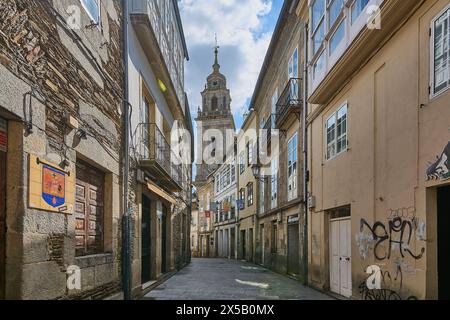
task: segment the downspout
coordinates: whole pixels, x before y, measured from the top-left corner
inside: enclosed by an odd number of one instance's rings
[[[309,24],[305,23],[304,30],[304,63],[303,84],[304,88],[303,97],[303,135],[303,172],[304,194],[304,212],[303,235],[303,272],[304,284],[308,286],[308,257],[309,259],[308,250],[308,185],[309,181],[308,158],[308,136],[307,138],[308,130],[308,124],[307,120],[308,112],[308,104],[307,100],[308,96],[308,66],[309,62],[308,47],[308,25]]]
[[[124,78],[124,97],[123,101],[124,117],[124,157],[123,180],[123,208],[122,231],[122,281],[124,300],[132,300],[131,287],[131,268],[130,235],[130,222],[131,218],[128,201],[129,183],[129,165],[130,161],[129,156],[130,134],[130,118],[128,76],[128,33],[129,13],[128,2],[127,0],[123,0],[123,34]]]

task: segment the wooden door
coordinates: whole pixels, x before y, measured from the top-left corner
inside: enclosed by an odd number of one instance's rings
[[[330,289],[334,292],[346,297],[351,297],[352,293],[351,268],[351,219],[346,219],[344,220],[340,220],[332,221],[330,227]]]
[[[4,299],[5,275],[5,267],[6,245],[6,153],[0,151],[0,299]]]
[[[76,224],[76,256],[82,256],[96,254],[103,252],[104,220],[104,173],[86,163],[81,161],[77,161],[76,182],[76,210],[75,214]]]
[[[350,218],[345,220],[341,220],[339,226],[339,250],[341,258],[340,259],[340,294],[346,297],[351,297],[352,293],[351,267],[351,222]]]

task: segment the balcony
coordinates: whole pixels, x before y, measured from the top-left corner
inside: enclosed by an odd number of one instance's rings
[[[289,119],[291,114],[295,114],[298,118],[302,111],[303,101],[301,97],[301,79],[297,78],[291,78],[288,82],[278,101],[276,105],[276,127],[281,128],[285,122]]]
[[[182,191],[182,168],[181,161],[177,155],[172,150],[170,145],[167,141],[165,137],[156,124],[150,123],[140,123],[137,129],[138,137],[137,146],[137,157],[140,167],[150,173],[159,183],[162,186],[171,192],[178,192]]]
[[[198,114],[196,120],[203,120],[207,118],[219,118],[228,117],[231,115],[229,111],[227,110],[219,110],[215,111],[208,111],[204,112],[202,111],[198,111]]]

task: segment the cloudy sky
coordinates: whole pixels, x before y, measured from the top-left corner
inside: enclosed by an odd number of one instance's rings
[[[179,2],[187,44],[191,60],[186,65],[186,78],[185,82],[193,117],[194,119],[197,109],[201,104],[201,97],[200,93],[204,88],[207,76],[211,73],[214,57],[213,53],[215,42],[215,33],[217,33],[220,48],[219,55],[219,62],[221,66],[221,71],[227,78],[232,97],[232,109],[238,129],[243,122],[242,115],[248,107],[257,79],[263,61],[269,44],[272,33],[284,0],[180,0]]]

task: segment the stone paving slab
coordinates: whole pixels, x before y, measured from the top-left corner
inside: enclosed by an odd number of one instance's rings
[[[264,268],[241,261],[221,259],[205,259],[197,258],[192,259],[192,263],[158,287],[145,296],[143,300],[331,300],[334,298],[303,285],[299,282]]]

